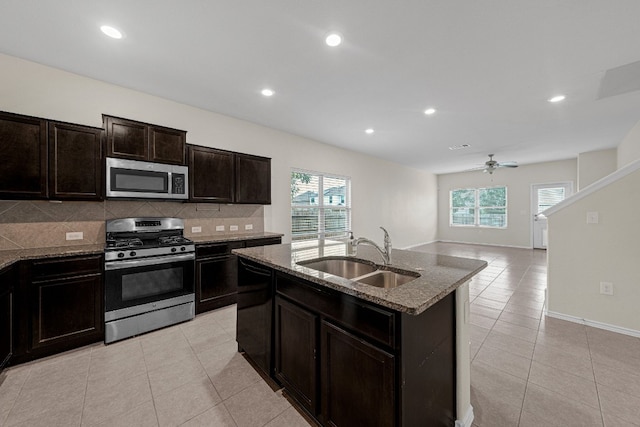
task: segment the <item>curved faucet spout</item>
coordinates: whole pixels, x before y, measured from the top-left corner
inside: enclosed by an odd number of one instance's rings
[[[391,252],[392,248],[390,236],[385,228],[380,227],[384,233],[384,249],[371,240],[363,237],[358,238],[354,240],[352,244],[356,246],[360,244],[367,244],[372,246],[379,251],[383,259],[385,265],[390,264],[391,260]]]

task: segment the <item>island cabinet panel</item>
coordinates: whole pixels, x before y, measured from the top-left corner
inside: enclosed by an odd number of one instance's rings
[[[28,263],[29,278],[27,286],[27,297],[30,311],[29,320],[30,325],[26,358],[29,359],[51,354],[90,343],[103,340],[104,320],[103,301],[104,295],[102,269],[103,259],[102,255],[83,256],[35,260]]]
[[[15,292],[15,287],[16,275],[14,266],[3,269],[0,273],[0,371],[9,364],[14,353],[15,343],[15,309],[16,305]]]
[[[38,118],[0,112],[0,198],[29,198],[38,199],[47,197],[47,127],[46,120]]]
[[[276,378],[286,389],[290,395],[296,399],[307,411],[314,415],[318,414],[318,389],[317,374],[318,370],[317,345],[317,332],[319,324],[319,316],[300,307],[276,295],[275,302],[275,363],[274,370]]]
[[[235,175],[234,153],[200,146],[188,145],[189,181],[190,187],[189,197],[190,201],[230,203],[234,201],[235,185],[234,173]]]
[[[341,427],[361,425],[368,426],[390,427],[396,425],[395,394],[396,383],[395,376],[396,366],[394,356],[356,336],[346,330],[323,319],[321,326],[321,349],[322,418],[324,425]]]
[[[103,115],[104,127],[106,131],[107,149],[107,156],[135,160],[182,165],[186,164],[186,132],[184,131],[112,116]]]
[[[49,194],[51,198],[58,199],[93,200],[100,200],[103,194],[102,165],[102,129],[57,122],[49,122]]]
[[[237,153],[235,156],[236,185],[235,202],[240,203],[263,204],[271,204],[271,159],[257,156]]]

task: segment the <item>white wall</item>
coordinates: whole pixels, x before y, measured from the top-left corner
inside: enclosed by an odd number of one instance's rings
[[[0,54],[0,110],[100,127],[103,113],[186,130],[188,143],[272,157],[272,205],[265,207],[265,230],[285,233],[284,241],[290,241],[290,168],[300,168],[344,175],[352,178],[353,208],[352,226],[355,233],[382,242],[382,233],[377,227],[382,225],[389,229],[395,247],[403,247],[433,241],[436,235],[436,206],[437,200],[436,177],[432,174],[324,144],[269,128],[73,74],[9,56]]]
[[[603,150],[581,153],[578,156],[578,190],[582,189],[600,179],[616,171],[617,167],[617,149],[613,149]]]
[[[438,240],[463,242],[532,248],[532,240],[531,185],[571,181],[575,184],[577,177],[577,160],[568,160],[527,165],[522,165],[517,168],[500,168],[491,175],[479,171],[475,171],[438,175]],[[499,229],[475,227],[450,227],[449,222],[449,194],[452,189],[486,187],[506,185],[508,201],[508,225],[506,229]]]
[[[548,277],[548,310],[553,313],[571,317],[578,321],[594,322],[630,330],[640,337],[640,319],[638,308],[640,304],[640,265],[639,261],[640,223],[637,218],[640,207],[640,169],[572,203],[549,216]],[[600,294],[600,281],[614,283],[614,296]],[[586,224],[586,212],[598,212],[599,224]]]
[[[617,167],[620,168],[627,164],[628,164],[635,160],[640,159],[640,120],[617,147]]]

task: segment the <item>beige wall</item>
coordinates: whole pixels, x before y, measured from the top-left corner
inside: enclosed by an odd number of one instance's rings
[[[432,174],[320,143],[280,131],[101,82],[5,55],[0,56],[0,110],[101,127],[101,113],[109,114],[186,130],[188,143],[227,149],[272,157],[272,205],[264,208],[264,230],[285,233],[284,241],[290,241],[290,168],[299,168],[345,175],[352,178],[353,207],[352,226],[357,236],[366,236],[381,243],[382,233],[377,226],[385,226],[391,234],[395,247],[403,247],[433,241],[436,236],[437,198],[436,177]]]
[[[617,149],[613,149],[603,150],[581,153],[578,156],[578,190],[582,189],[604,177],[614,172],[617,168]]]
[[[565,160],[560,161],[526,165],[513,169],[503,168],[496,171],[491,175],[478,171],[438,175],[438,240],[532,248],[532,241],[531,184],[538,184],[564,182],[575,182],[577,178],[577,160]],[[498,229],[475,227],[450,227],[449,222],[449,194],[451,190],[463,188],[492,187],[490,186],[507,186],[508,208],[508,227],[504,229]]]
[[[640,304],[640,269],[638,244],[640,240],[640,226],[638,220],[640,201],[638,194],[640,187],[640,169],[585,197],[572,203],[549,216],[548,283],[548,311],[570,316],[578,320],[584,320],[629,329],[640,335],[640,319],[638,308]],[[608,296],[600,294],[600,281],[614,283],[614,296]],[[586,224],[586,212],[598,212],[599,224]]]
[[[631,131],[630,131],[617,148],[617,167],[620,168],[627,164],[628,164],[635,160],[640,159],[640,120]]]

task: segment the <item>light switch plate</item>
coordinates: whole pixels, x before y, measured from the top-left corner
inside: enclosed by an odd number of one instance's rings
[[[83,232],[67,232],[66,235],[66,240],[82,240],[83,238]]]
[[[246,224],[245,226],[245,230],[251,230],[253,229],[253,225],[251,224]]]
[[[202,231],[202,230],[201,226],[193,226],[195,227],[191,227],[191,232],[194,233],[201,233]]]
[[[614,293],[613,287],[613,283],[609,282],[600,282],[600,293],[604,295],[613,295]]]
[[[599,222],[599,216],[598,212],[587,212],[587,224],[598,224]]]
[[[221,232],[225,231],[225,226],[223,225],[217,225],[215,228],[215,229],[217,232]]]
[[[238,226],[236,225],[230,225],[230,231],[238,231]]]

